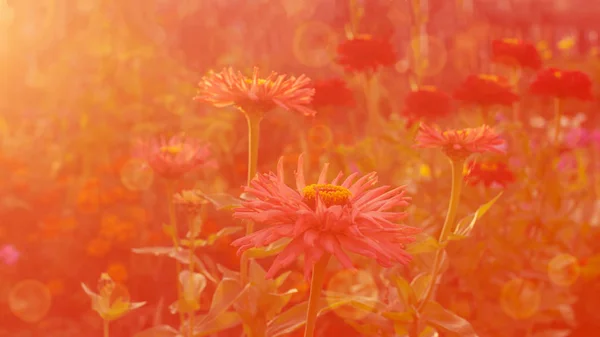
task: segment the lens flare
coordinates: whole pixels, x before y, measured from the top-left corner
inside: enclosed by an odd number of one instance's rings
[[[561,286],[569,286],[573,284],[578,278],[580,274],[580,267],[577,258],[569,254],[564,253],[556,256],[549,262],[548,267],[548,275],[551,281],[555,284]]]
[[[326,125],[320,124],[321,125],[316,125],[310,128],[308,132],[308,143],[316,148],[323,149],[328,147],[333,141],[333,134],[330,128]]]
[[[131,159],[122,167],[120,172],[121,180],[124,186],[128,189],[132,191],[141,191],[148,190],[152,184],[154,179],[154,174],[151,168],[147,166],[145,162],[139,159]]]
[[[514,278],[503,285],[501,292],[500,304],[503,310],[507,315],[515,319],[526,319],[532,317],[539,311],[541,300],[541,290],[533,282],[519,278]]]
[[[41,282],[36,280],[23,280],[12,287],[8,296],[8,304],[11,312],[21,320],[28,323],[34,323],[39,321],[45,317],[50,309],[51,303],[51,293],[47,286]]]

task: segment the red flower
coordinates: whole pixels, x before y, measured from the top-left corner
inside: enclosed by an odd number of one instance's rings
[[[418,90],[410,92],[406,97],[404,102],[405,108],[403,114],[409,118],[426,120],[427,121],[434,121],[437,119],[445,117],[451,112],[452,104],[452,100],[451,96],[444,92],[437,90],[437,88],[429,86],[424,86]]]
[[[515,175],[504,161],[496,160],[487,160],[485,161],[472,161],[467,164],[464,180],[471,185],[476,185],[480,183],[483,183],[485,187],[490,187],[496,185],[504,187],[509,184],[515,181]]]
[[[513,92],[506,78],[493,75],[482,74],[478,75],[470,75],[454,93],[454,98],[465,103],[487,107],[495,105],[511,106],[515,102],[519,100],[519,96]]]
[[[500,40],[496,40],[492,41],[492,57],[494,62],[513,67],[530,68],[536,70],[540,68],[542,64],[542,61],[537,49],[533,44],[516,39],[504,39]]]
[[[548,68],[539,72],[530,86],[530,92],[535,95],[558,98],[574,98],[582,100],[588,100],[592,99],[592,82],[588,75],[579,71],[560,70],[555,68]]]
[[[373,38],[369,36],[360,36],[353,39],[345,41],[338,46],[337,53],[338,54],[337,63],[341,65],[349,72],[362,72],[371,70],[374,71],[381,67],[393,66],[397,61],[397,55],[392,45],[388,39]]]
[[[483,125],[477,128],[470,128],[458,130],[452,130],[442,131],[426,125],[421,124],[419,131],[416,138],[416,147],[427,148],[440,148],[449,157],[454,160],[463,160],[472,154],[489,152],[504,153],[504,150],[500,148],[506,143],[488,125]]]
[[[350,89],[348,89],[345,82],[340,79],[336,78],[332,79],[316,81],[314,83],[315,94],[311,105],[316,109],[329,106],[344,107],[349,107],[355,104],[353,93]]]
[[[199,90],[195,100],[207,102],[217,107],[234,106],[248,114],[256,114],[260,116],[278,106],[288,110],[294,110],[307,115],[313,115],[317,113],[308,107],[314,94],[314,89],[310,87],[311,80],[302,74],[299,78],[289,77],[272,72],[269,76],[263,79],[258,76],[259,69],[255,67],[252,77],[246,77],[240,72],[234,72],[232,68],[227,68],[218,73],[213,73],[208,76],[203,77],[199,85]]]
[[[211,154],[208,145],[203,145],[182,136],[175,136],[168,138],[161,138],[153,139],[144,143],[140,144],[141,151],[146,160],[147,164],[158,174],[167,179],[176,179],[180,178],[185,174],[193,170],[202,165],[215,165],[215,161],[209,160]]]
[[[245,190],[247,194],[254,195],[255,199],[244,201],[242,207],[237,209],[234,214],[235,218],[253,221],[268,227],[232,242],[234,246],[240,247],[240,252],[255,247],[263,247],[283,238],[292,239],[280,254],[275,259],[267,274],[267,278],[272,278],[282,269],[293,263],[300,255],[304,254],[305,277],[309,279],[313,265],[326,253],[333,254],[345,268],[353,268],[353,264],[346,252],[352,252],[374,259],[382,266],[389,267],[396,263],[408,263],[412,257],[403,249],[403,245],[414,241],[421,229],[395,223],[406,217],[406,213],[395,211],[397,207],[407,206],[409,199],[405,195],[402,187],[392,189],[388,186],[374,187],[377,179],[374,172],[357,179],[358,173],[352,174],[342,181],[341,173],[332,181],[328,183],[326,176],[328,165],[325,165],[316,184],[307,185],[305,181],[302,156],[299,157],[296,175],[296,188],[291,188],[284,183],[283,168],[283,160],[278,161],[277,174],[273,173],[258,175]]]

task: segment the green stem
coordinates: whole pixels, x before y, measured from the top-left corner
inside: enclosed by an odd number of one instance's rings
[[[446,217],[438,240],[440,244],[444,244],[453,229],[460,198],[462,187],[464,160],[451,160],[452,170],[452,183],[450,199]],[[433,264],[431,279],[423,300],[418,306],[418,310],[421,311],[425,305],[433,296],[437,278],[438,278],[444,251],[443,247],[437,250]]]
[[[555,125],[554,144],[558,144],[559,140],[559,136],[561,127],[562,107],[562,103],[561,99],[555,97],[554,102],[555,121]]]
[[[176,252],[179,253],[179,242],[178,237],[177,222],[175,210],[175,206],[173,202],[174,186],[174,182],[167,182],[167,198],[169,218],[169,222],[171,227],[172,237],[173,244]],[[177,295],[178,305],[183,300],[183,296],[182,287],[179,280],[179,276],[182,270],[182,266],[179,260],[175,259],[176,269],[176,279]],[[182,312],[179,312],[180,319],[180,323],[183,323],[184,319],[184,316]]]
[[[378,134],[381,123],[381,117],[379,113],[379,92],[377,91],[376,74],[363,74],[362,78],[363,84],[363,88],[368,118],[367,132],[371,132],[374,134]]]
[[[104,321],[103,319],[103,337],[109,337],[109,321],[105,319]]]
[[[194,271],[194,261],[193,256],[194,258],[195,244],[196,236],[194,232],[193,224],[191,224],[190,228],[193,234],[190,238],[189,257],[189,285],[193,284],[194,279],[193,275]],[[194,318],[195,314],[193,310],[189,313],[188,332],[189,337],[193,337],[194,327]],[[193,221],[193,217],[192,219],[191,221]]]
[[[324,280],[325,272],[330,258],[330,254],[324,254],[318,262],[314,265],[312,275],[307,313],[304,337],[313,337],[315,329],[318,312],[318,305]]]

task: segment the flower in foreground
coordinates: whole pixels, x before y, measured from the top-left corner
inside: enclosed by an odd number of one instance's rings
[[[127,290],[123,285],[114,282],[110,276],[106,273],[103,273],[100,277],[98,283],[98,293],[96,293],[82,283],[82,287],[85,293],[89,296],[92,301],[92,309],[98,313],[103,320],[110,321],[117,319],[134,310],[143,306],[147,302],[130,302],[129,294]]]
[[[477,105],[487,107],[497,105],[506,106],[510,106],[515,102],[519,100],[519,96],[512,91],[508,79],[499,76],[486,74],[480,74],[478,75],[470,75],[454,93],[454,98],[467,104]]]
[[[550,97],[562,99],[567,98],[573,98],[583,100],[588,100],[592,99],[592,82],[588,75],[580,71],[575,71],[561,70],[554,68],[548,68],[539,72],[530,86],[530,92],[533,94],[546,97]]]
[[[211,152],[208,145],[197,142],[183,136],[178,135],[167,138],[164,137],[152,139],[141,144],[141,151],[146,160],[147,164],[158,174],[167,179],[176,179],[180,178],[185,174],[193,170],[202,165],[214,166],[215,162],[210,159]]]
[[[473,154],[489,152],[498,153],[505,153],[501,147],[506,143],[493,129],[486,125],[475,128],[470,128],[455,130],[454,129],[443,131],[433,127],[421,124],[420,128],[415,140],[416,142],[415,146],[423,148],[440,148],[451,160],[463,160]]]
[[[492,58],[494,62],[506,65],[512,67],[530,68],[536,70],[540,68],[542,64],[541,57],[535,45],[531,43],[517,39],[501,39],[492,41]]]
[[[198,86],[198,93],[194,100],[204,101],[217,107],[225,107],[234,106],[246,114],[259,117],[279,106],[287,110],[293,110],[308,115],[314,115],[317,113],[309,107],[315,91],[311,86],[311,80],[304,75],[297,77],[278,74],[274,71],[267,78],[259,78],[259,69],[255,66],[252,77],[248,77],[238,71],[234,71],[230,66],[217,73],[212,73],[202,78]]]
[[[338,46],[337,53],[337,63],[344,67],[347,72],[358,72],[375,71],[380,67],[386,67],[393,66],[397,61],[397,54],[389,39],[376,38],[366,35],[362,36],[358,36],[352,39],[343,42]]]
[[[412,257],[402,248],[404,244],[412,242],[421,229],[394,223],[406,217],[406,212],[396,211],[397,207],[407,206],[409,201],[402,187],[392,189],[388,186],[374,187],[377,179],[376,173],[371,173],[358,178],[358,173],[350,174],[343,182],[341,172],[333,181],[328,182],[326,177],[328,165],[324,167],[317,182],[313,184],[306,184],[304,176],[302,155],[299,157],[296,175],[296,188],[291,188],[284,183],[283,160],[278,161],[277,174],[273,173],[258,175],[244,191],[256,198],[252,200],[245,200],[233,215],[236,219],[250,220],[267,227],[237,240],[231,243],[239,248],[239,252],[256,247],[262,247],[284,238],[292,239],[282,252],[278,255],[267,273],[267,278],[271,278],[303,254],[305,258],[304,276],[309,280],[313,266],[326,252],[336,257],[345,268],[354,268],[347,251],[374,259],[382,266],[389,267],[396,263],[408,263]]]

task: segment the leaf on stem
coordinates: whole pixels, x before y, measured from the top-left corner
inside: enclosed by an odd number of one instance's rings
[[[442,305],[434,301],[430,301],[425,306],[422,313],[423,320],[432,326],[438,329],[453,333],[462,337],[479,337],[468,321],[449,310],[445,309]]]
[[[198,194],[214,205],[217,210],[232,210],[241,206],[241,202],[242,200],[226,193],[222,193],[206,194],[198,190],[196,190]]]
[[[407,245],[406,251],[411,255],[415,255],[427,253],[435,252],[442,247],[438,241],[430,235],[424,233],[420,233],[422,234],[417,235],[417,240],[413,243]]]
[[[414,278],[410,284],[418,303],[424,300],[431,282],[435,282],[435,280],[432,280],[432,275],[428,272],[423,272],[418,275]]]
[[[246,251],[246,254],[249,259],[259,259],[268,257],[276,255],[282,251],[292,239],[287,238],[283,238],[268,245],[269,246],[261,247],[251,248]]]
[[[194,240],[194,247],[203,247],[212,245],[218,240],[225,237],[238,232],[244,228],[240,226],[235,227],[227,227],[223,228],[216,233],[211,234],[205,239],[198,239]],[[181,245],[187,247],[191,246],[191,240],[181,240]]]
[[[482,205],[472,214],[460,220],[456,226],[453,234],[448,238],[451,240],[456,240],[464,238],[469,236],[474,227],[476,223],[493,205],[500,197],[502,195],[502,191],[495,197],[486,203]]]

